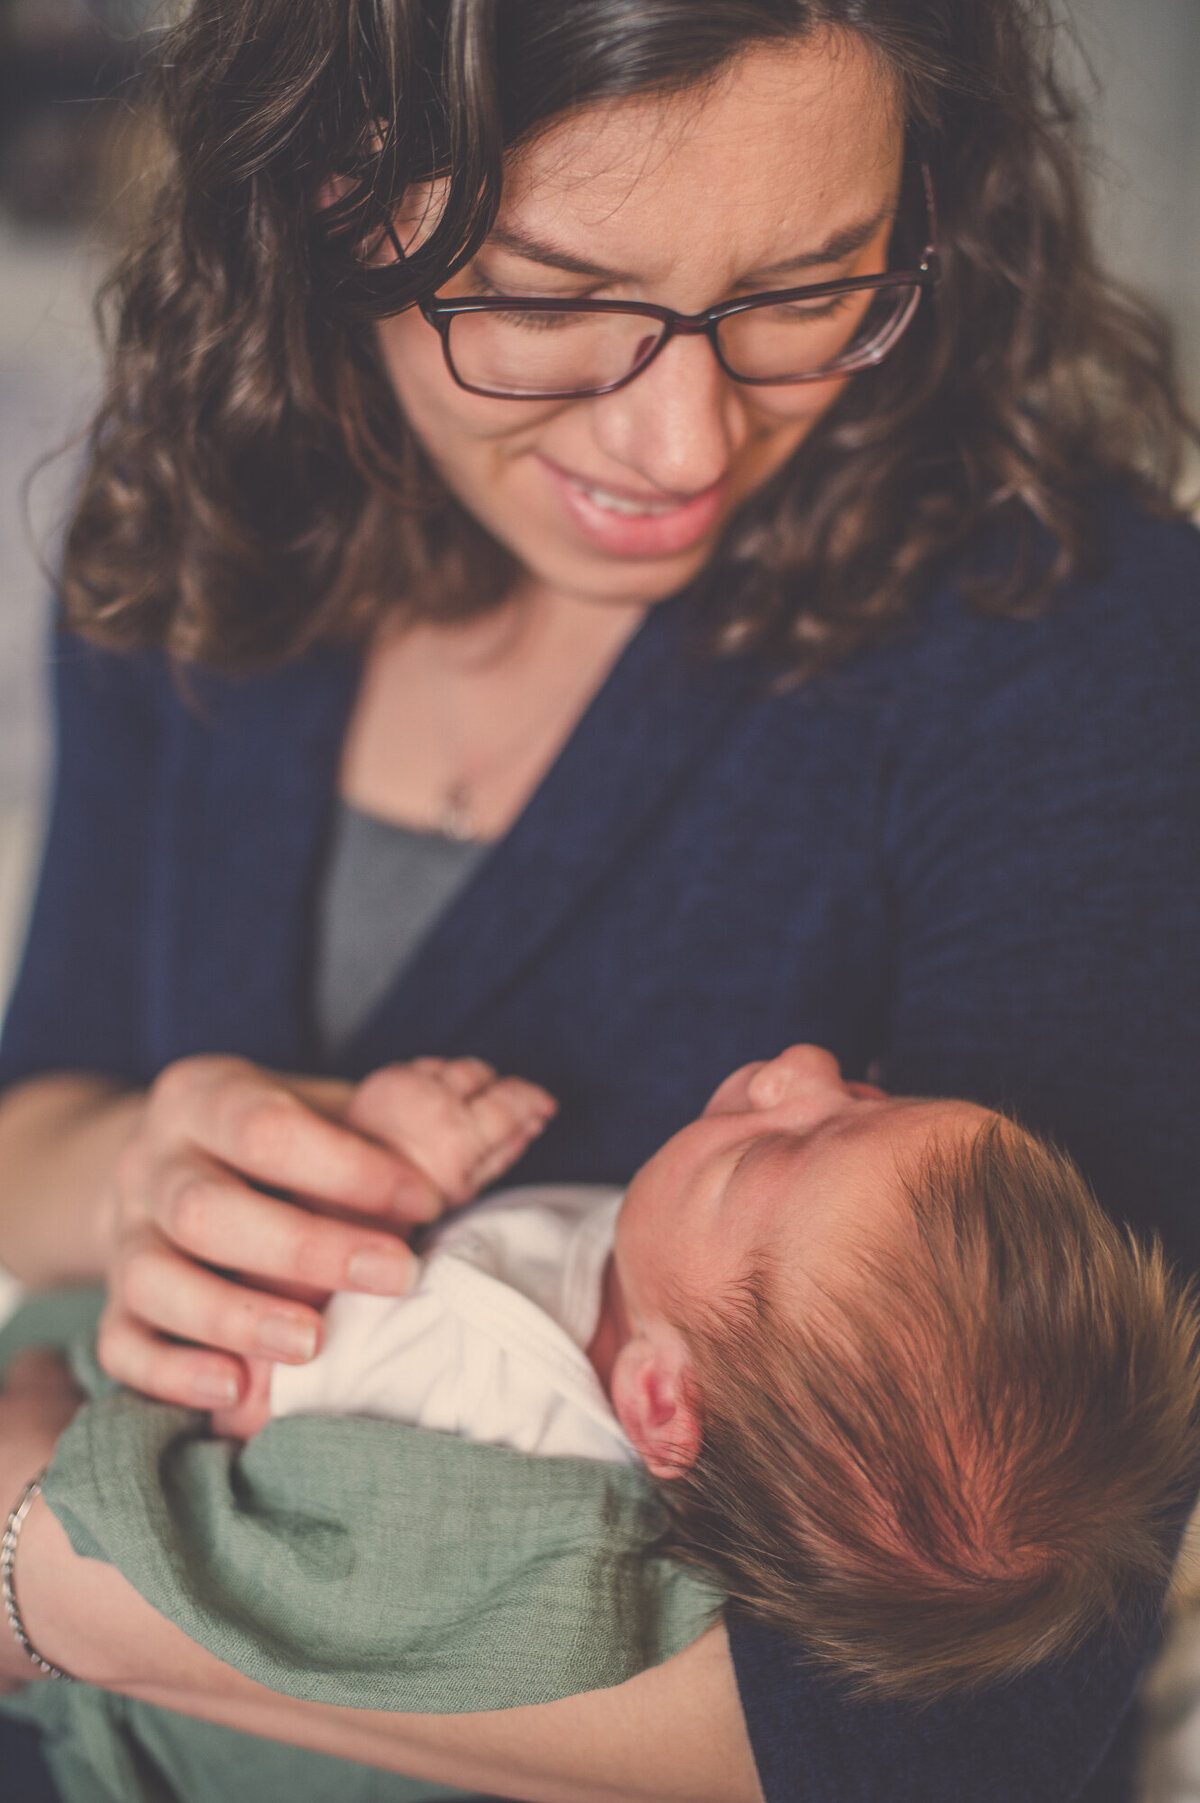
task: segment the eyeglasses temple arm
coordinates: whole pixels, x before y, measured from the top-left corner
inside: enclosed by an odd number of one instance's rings
[[[920,168],[927,209],[928,227],[928,242],[924,258],[934,271],[939,267],[938,241],[938,217],[931,172],[927,160],[922,160]]]

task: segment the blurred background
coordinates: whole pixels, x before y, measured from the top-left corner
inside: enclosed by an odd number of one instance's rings
[[[33,545],[51,556],[71,471],[70,456],[55,460],[33,480],[28,499],[33,541],[23,518],[22,487],[36,461],[84,427],[97,380],[89,301],[151,144],[130,82],[145,48],[186,0],[0,0],[0,998],[6,990],[35,858],[47,760],[42,684],[46,586]],[[1102,232],[1114,266],[1164,302],[1176,322],[1191,399],[1200,406],[1200,0],[1062,0],[1065,58],[1091,109]]]

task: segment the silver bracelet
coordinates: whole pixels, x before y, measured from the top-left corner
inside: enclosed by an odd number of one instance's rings
[[[47,1661],[36,1651],[25,1630],[16,1599],[14,1578],[16,1553],[20,1532],[31,1506],[42,1490],[43,1470],[27,1483],[6,1522],[0,1545],[0,1594],[13,1635],[36,1669],[45,1677],[70,1681],[70,1675]]]

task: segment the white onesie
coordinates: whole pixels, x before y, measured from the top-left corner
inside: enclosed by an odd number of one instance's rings
[[[274,1366],[270,1395],[272,1415],[355,1414],[389,1418],[531,1453],[637,1462],[585,1351],[598,1325],[603,1280],[622,1196],[612,1189],[573,1185],[508,1190],[457,1212],[431,1236],[416,1289],[402,1300],[339,1292],[328,1303],[322,1352],[306,1366]]]

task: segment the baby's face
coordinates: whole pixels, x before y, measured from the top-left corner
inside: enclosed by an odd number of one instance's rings
[[[969,1103],[892,1098],[870,1085],[844,1082],[833,1055],[812,1046],[796,1046],[769,1062],[741,1067],[721,1084],[701,1117],[677,1133],[636,1173],[618,1220],[613,1256],[631,1326],[673,1316],[679,1303],[715,1301],[766,1260],[784,1277],[825,1274],[864,1236],[902,1230],[905,1202],[900,1170],[915,1165],[933,1138],[964,1137],[984,1124],[988,1111]]]

